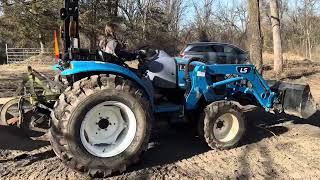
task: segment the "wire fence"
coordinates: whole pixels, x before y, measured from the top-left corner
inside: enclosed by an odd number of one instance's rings
[[[9,48],[7,44],[6,47],[6,64],[23,64],[27,63],[36,64],[46,64],[54,62],[54,53],[53,49],[49,48],[43,48],[45,49],[37,48]]]

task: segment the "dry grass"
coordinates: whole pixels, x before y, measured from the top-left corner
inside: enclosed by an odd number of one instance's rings
[[[312,61],[308,60],[301,56],[291,52],[285,53],[283,54],[284,62],[284,70],[282,74],[277,76],[273,71],[273,55],[272,53],[264,52],[263,55],[263,59],[264,63],[268,68],[264,72],[263,76],[267,79],[275,79],[280,80],[291,79],[298,79],[302,77],[306,77],[317,73],[320,73],[320,63],[316,61]]]
[[[299,55],[295,54],[291,52],[288,52],[283,54],[283,58],[285,63],[287,62],[294,61],[301,61],[305,60],[305,58]],[[263,55],[263,60],[265,64],[273,64],[273,60],[274,60],[273,54],[268,52],[264,52]]]
[[[50,64],[54,63],[54,58],[52,56],[44,55],[46,54],[42,54],[34,56],[33,56],[29,58],[24,61],[23,60],[23,64]]]
[[[16,90],[20,85],[23,80],[27,75],[27,66],[29,65],[23,64],[16,64],[12,65],[0,65],[0,98],[5,97],[10,97],[14,96],[14,93]],[[47,74],[51,72],[51,68],[52,69],[50,65],[32,65],[32,68],[40,72]]]
[[[290,79],[298,79],[302,77],[305,77],[310,76],[314,74],[320,73],[320,63],[316,63],[308,60],[289,60],[291,61],[287,61],[284,65],[284,68],[283,73],[277,76],[274,72],[273,69],[273,64],[268,64],[269,68],[270,66],[269,70],[265,70],[263,74],[264,78],[269,79],[275,79],[279,80]]]
[[[0,65],[0,74],[14,74],[18,73],[19,74],[24,73],[28,73],[27,68],[29,65],[34,69],[38,71],[43,72],[50,71],[52,69],[51,65],[45,64],[47,65],[42,65],[36,64],[38,65],[26,64],[11,64],[7,65]]]

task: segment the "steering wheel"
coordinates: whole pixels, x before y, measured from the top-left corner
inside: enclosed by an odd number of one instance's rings
[[[159,52],[155,50],[148,45],[145,45],[141,47],[136,51],[139,56],[139,62],[143,63],[146,64],[144,63],[149,63],[153,61],[158,58]]]

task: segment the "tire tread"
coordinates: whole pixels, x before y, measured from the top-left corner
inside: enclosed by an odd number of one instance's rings
[[[51,113],[53,123],[56,126],[50,129],[50,141],[56,154],[67,166],[83,173],[87,173],[93,177],[105,177],[117,172],[123,173],[129,165],[137,161],[142,151],[146,150],[150,135],[151,129],[151,124],[152,116],[149,102],[145,95],[136,84],[131,81],[120,76],[104,74],[101,74],[82,79],[74,83],[72,87],[66,89],[66,90],[59,98],[55,105],[55,109],[53,113]],[[136,153],[134,157],[125,161],[121,166],[110,169],[90,169],[87,164],[83,164],[71,155],[67,141],[64,137],[67,133],[68,122],[72,112],[74,112],[79,103],[92,93],[106,89],[113,89],[116,91],[123,91],[129,93],[133,96],[136,97],[143,108],[144,113],[146,117],[147,125],[146,133],[144,141],[138,153]]]

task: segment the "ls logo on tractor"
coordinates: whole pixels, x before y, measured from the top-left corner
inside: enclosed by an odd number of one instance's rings
[[[251,67],[245,67],[241,66],[243,67],[237,67],[237,71],[242,74],[246,74],[251,72]]]

